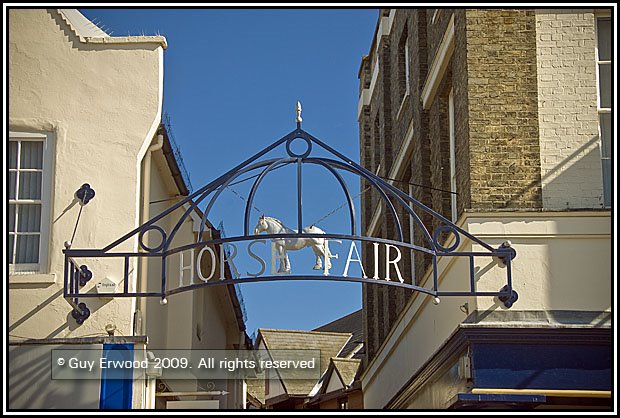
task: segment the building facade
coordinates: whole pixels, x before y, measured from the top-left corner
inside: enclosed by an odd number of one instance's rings
[[[317,393],[308,403],[308,408],[315,409],[355,409],[359,410],[364,409],[363,400],[363,395],[359,378],[361,361],[364,355],[364,339],[362,323],[362,316],[363,312],[361,309],[315,329],[313,331],[342,332],[350,332],[352,336],[337,357],[331,358],[328,368],[323,377],[321,386]]]
[[[362,165],[477,237],[496,247],[509,240],[518,255],[512,263],[513,286],[520,296],[509,310],[491,296],[443,298],[437,306],[421,293],[370,285],[362,287],[366,350],[361,377],[365,408],[538,408],[563,406],[609,407],[611,403],[611,221],[612,194],[611,130],[612,122],[611,69],[612,10],[526,9],[442,9],[381,9],[368,56],[363,57],[359,70],[360,96],[358,111]],[[362,204],[362,229],[367,236],[395,239],[395,229],[378,194],[365,193]],[[429,285],[431,258],[414,251],[404,255],[408,284]],[[437,263],[440,287],[459,286],[468,270],[467,263],[445,259]],[[475,266],[477,286],[496,292],[501,286],[502,267],[493,262]],[[422,233],[401,209],[402,227],[408,241],[423,246]],[[438,226],[437,220],[415,209],[430,232]],[[463,239],[459,251],[476,251],[478,246]],[[366,247],[363,254],[367,263],[372,262],[372,248]],[[449,245],[455,237],[443,237]]]
[[[58,349],[91,349],[104,354],[119,348],[134,353],[155,349],[223,349],[243,347],[247,341],[241,307],[235,289],[224,286],[171,296],[166,306],[159,305],[159,300],[103,294],[86,300],[91,315],[79,323],[63,294],[66,290],[63,248],[101,249],[190,193],[169,137],[169,128],[162,124],[163,54],[168,44],[163,36],[111,37],[74,9],[9,9],[8,13],[8,125],[9,137],[5,142],[8,149],[8,276],[8,409],[119,409],[166,408],[178,402],[209,400],[212,408],[243,408],[246,402],[244,381],[202,382],[198,380],[166,382],[153,375],[146,379],[125,379],[114,382],[101,371],[88,380],[52,380],[51,350]],[[136,256],[128,259],[128,283],[123,283],[123,263],[119,259],[103,258],[87,261],[92,277],[79,291],[94,294],[104,285],[127,291],[149,290],[161,283],[160,265]],[[203,214],[196,212],[183,223],[177,236],[187,242],[194,242]],[[118,251],[140,252],[137,239],[123,242]],[[88,202],[78,196],[83,184],[89,184],[95,193]],[[172,216],[161,220],[157,226],[167,229],[179,215],[173,212]],[[165,394],[189,390],[197,394],[183,397]],[[145,241],[156,247],[157,237],[146,236]],[[200,395],[200,391],[227,393],[215,396]],[[180,270],[178,258],[168,268]]]
[[[247,379],[248,389],[248,396],[253,408],[281,410],[306,409],[326,409],[330,410],[345,409],[363,409],[363,397],[359,375],[364,346],[361,322],[362,311],[358,310],[310,331],[259,329],[255,345],[257,355],[271,358],[275,360],[282,359],[287,355],[285,350],[317,350],[316,354],[320,363],[317,367],[317,373],[314,379],[303,379],[280,374],[280,370],[261,370],[253,379]],[[307,353],[300,358],[310,358]]]

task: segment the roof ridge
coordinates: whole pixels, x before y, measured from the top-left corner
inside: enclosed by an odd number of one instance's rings
[[[355,362],[359,362],[362,360],[360,359],[351,358],[343,357],[331,357],[330,360],[339,361],[346,361]]]
[[[340,336],[350,336],[354,335],[350,332],[334,332],[322,331],[318,331],[310,330],[312,331],[302,330],[294,330],[278,329],[258,328],[258,332],[284,332],[288,333],[311,334],[333,335]]]
[[[340,321],[344,319],[354,315],[357,314],[363,310],[362,308],[361,308],[357,310],[341,317],[334,320],[328,323],[315,328],[312,330],[315,330],[331,325],[336,322]]]

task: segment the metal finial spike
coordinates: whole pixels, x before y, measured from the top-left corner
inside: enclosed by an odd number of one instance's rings
[[[297,124],[301,124],[302,120],[301,113],[302,109],[301,104],[298,100],[297,102],[296,113],[296,120]]]

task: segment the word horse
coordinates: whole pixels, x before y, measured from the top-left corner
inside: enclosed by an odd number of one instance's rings
[[[319,270],[323,269],[321,258],[322,256],[327,270],[331,269],[331,263],[330,258],[338,258],[329,252],[328,242],[323,238],[292,238],[272,239],[275,245],[277,254],[280,260],[279,273],[291,273],[290,263],[287,252],[289,250],[299,250],[307,247],[311,247],[316,257],[316,261],[313,270]],[[259,219],[254,231],[254,235],[258,235],[262,232],[269,234],[297,234],[297,231],[287,227],[278,219],[262,215]],[[313,225],[303,228],[303,233],[314,234],[326,234],[323,230]]]

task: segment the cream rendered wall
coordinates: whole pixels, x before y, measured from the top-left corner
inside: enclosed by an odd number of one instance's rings
[[[191,292],[169,296],[167,305],[160,305],[160,298],[147,298],[147,312],[142,313],[149,338],[149,345],[155,348],[174,348],[185,349],[191,347],[192,330],[191,311],[192,307],[191,298]],[[165,164],[161,150],[155,152],[152,158],[153,162],[151,165],[150,202],[159,202],[149,204],[149,219],[157,215],[177,203],[180,199],[170,199],[179,192],[167,179],[172,176]],[[161,288],[161,258],[149,259],[147,273],[148,286],[146,290],[159,292]],[[167,259],[167,289],[179,287],[178,279],[179,263],[178,253]],[[178,232],[172,246],[187,244],[194,242],[194,234],[192,230],[192,219],[188,218]],[[169,234],[185,210],[179,208],[156,223]],[[148,235],[149,245],[155,246],[159,244],[159,237]]]
[[[599,208],[603,206],[602,172],[598,125],[596,63],[595,49],[596,45],[595,20],[593,10],[581,9],[542,9],[536,11],[536,41],[539,126],[543,207],[553,209],[580,208]]]
[[[611,220],[609,212],[525,212],[521,213],[504,213],[466,214],[461,227],[495,247],[509,239],[518,253],[512,265],[513,287],[520,296],[509,310],[494,297],[442,297],[439,305],[431,304],[431,297],[420,293],[416,294],[406,307],[375,357],[361,377],[365,408],[383,408],[387,403],[441,346],[469,315],[460,308],[467,301],[470,314],[477,311],[484,317],[489,313],[504,313],[513,315],[514,323],[501,317],[498,325],[523,327],[525,320],[531,326],[585,326],[578,321],[561,324],[556,317],[557,311],[573,311],[588,314],[592,325],[609,326],[609,313],[611,309]],[[469,276],[468,259],[458,257],[449,262],[445,257],[438,262],[440,290],[464,290],[468,285]],[[505,270],[486,258],[475,262],[477,291],[496,291],[506,284]],[[430,398],[421,398],[416,407],[427,408],[440,408],[445,406],[428,403]],[[480,247],[463,242],[458,251],[480,250]],[[498,316],[490,315],[483,325],[493,325]],[[425,287],[433,287],[427,280]]]
[[[519,299],[509,311],[557,311],[561,310],[603,312],[611,312],[611,262],[613,258],[611,251],[611,221],[610,212],[566,212],[527,214],[523,213],[498,215],[494,218],[473,216],[468,219],[468,230],[483,240],[494,245],[506,239],[511,240],[518,254],[513,263],[513,287],[519,294]],[[502,269],[493,269],[484,275],[484,281],[492,288],[498,288],[502,282]],[[477,301],[477,310],[482,311],[498,309],[496,301],[489,297],[480,297]]]
[[[19,370],[16,374],[11,373],[7,378],[10,389],[7,396],[8,408],[22,409],[26,408],[39,409],[63,408],[70,409],[99,409],[100,381],[100,371],[93,375],[96,378],[82,380],[78,386],[72,380],[52,380],[52,365],[50,361],[52,354],[52,350],[66,350],[70,349],[81,350],[96,350],[101,352],[102,344],[86,344],[77,346],[55,345],[31,345],[9,346],[7,362],[13,370]],[[46,387],[42,388],[41,382],[46,382]]]
[[[243,333],[239,330],[232,304],[225,285],[184,292],[169,296],[167,305],[160,305],[160,298],[147,298],[147,311],[142,315],[146,320],[146,335],[149,337],[149,349],[195,349],[199,350],[220,349],[232,349],[242,341]],[[173,180],[162,151],[153,152],[150,177],[150,202],[158,202],[149,204],[149,218],[154,217],[177,203],[181,198],[173,199],[179,192]],[[220,402],[220,408],[242,408],[240,387],[244,386],[242,380],[211,382],[216,386],[212,387],[208,383],[197,380],[171,380],[166,382],[173,391],[185,391],[216,390],[228,391],[229,395],[216,397]],[[189,216],[175,235],[171,248],[196,242],[197,235],[194,231],[194,220]],[[180,255],[176,253],[167,258],[167,289],[180,288]],[[160,291],[161,283],[161,259],[153,259],[149,261],[146,273],[148,278],[148,291]],[[174,211],[156,223],[169,234],[187,209],[183,207]],[[190,282],[190,271],[184,270],[183,286],[202,283],[194,272],[194,280]],[[158,246],[159,237],[146,235],[145,239],[148,246]],[[184,266],[190,266],[190,251],[184,251]],[[219,266],[216,266],[216,274],[219,279]]]
[[[54,134],[55,150],[53,167],[49,264],[41,274],[13,275],[9,277],[9,335],[32,338],[73,337],[104,334],[105,323],[114,322],[121,335],[132,335],[132,300],[89,299],[91,316],[79,327],[70,316],[71,308],[62,297],[63,267],[63,241],[71,239],[79,206],[72,206],[75,191],[86,181],[96,190],[96,197],[84,207],[72,248],[102,248],[138,225],[139,168],[145,149],[151,141],[161,118],[164,38],[106,38],[106,43],[85,43],[55,10],[34,9],[8,10],[10,40],[8,46],[9,128],[13,130],[50,132]],[[103,277],[121,278],[122,261],[91,260],[88,264],[95,277],[83,290],[88,291]],[[135,240],[128,240],[117,249],[129,251],[137,248]]]
[[[232,306],[225,287],[218,286],[179,293],[169,296],[167,305],[160,305],[160,298],[148,298],[146,317],[147,331],[150,345],[156,348],[173,348],[186,349],[198,345],[203,349],[221,349],[232,348],[232,343],[239,343],[239,334]],[[157,151],[152,160],[150,201],[154,202],[169,199],[178,193],[167,170],[161,151]],[[180,288],[180,254],[176,253],[167,258],[167,289]],[[195,243],[197,234],[193,230],[193,220],[188,217],[175,236],[172,247]],[[161,291],[161,259],[154,259],[149,261],[147,273],[148,279],[148,291]],[[156,223],[169,234],[185,211],[185,207],[174,211]],[[181,199],[174,199],[150,204],[150,218],[155,216],[177,203]],[[194,272],[194,280],[190,282],[190,272],[185,269],[182,285],[202,283]],[[158,245],[159,237],[146,235],[146,241],[151,245]],[[185,250],[183,263],[186,267],[190,265],[190,252]],[[196,327],[198,323],[202,331],[201,342],[196,338]],[[219,267],[216,266],[216,276],[219,277]]]
[[[328,393],[344,388],[344,386],[342,382],[335,371],[331,374],[331,376],[326,388],[325,393]]]

